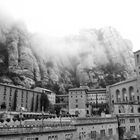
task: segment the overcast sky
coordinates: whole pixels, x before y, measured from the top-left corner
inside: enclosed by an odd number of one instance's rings
[[[123,37],[131,40],[133,44],[133,51],[140,50],[140,19],[139,21],[140,15],[140,0],[0,0],[0,9],[4,10],[7,13],[11,15],[16,19],[19,19],[24,21],[29,31],[33,32],[37,32],[53,36],[61,36],[78,33],[79,30],[85,28],[97,28],[97,29],[108,26],[111,26],[117,29]]]

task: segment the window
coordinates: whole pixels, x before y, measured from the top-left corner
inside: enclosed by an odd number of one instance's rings
[[[130,111],[132,113],[134,113],[134,110],[133,106],[131,106]]]
[[[6,95],[6,85],[4,88],[4,95]]]
[[[11,101],[11,97],[9,97],[9,101]]]
[[[89,114],[89,110],[87,110],[87,114]]]
[[[54,136],[48,136],[48,140],[58,140],[58,136],[56,135],[52,135]]]
[[[53,136],[52,135],[51,140],[54,140],[55,136]]]
[[[56,135],[54,140],[58,140],[58,136]]]
[[[125,119],[120,119],[120,123],[123,124],[125,123]]]
[[[78,108],[78,105],[76,105],[76,108]]]
[[[113,134],[113,129],[111,128],[109,129],[108,130],[108,134],[111,135]]]
[[[103,129],[104,130],[100,130],[100,134],[101,136],[105,136],[105,130]]]
[[[65,140],[72,140],[73,135],[71,134],[65,134]]]
[[[121,127],[121,129],[124,131],[122,132],[126,132],[126,128],[125,127]]]
[[[3,99],[4,100],[6,100],[6,96],[4,94]]]
[[[86,132],[80,132],[79,135],[79,140],[81,140],[85,139],[86,135]]]
[[[77,102],[78,102],[78,99],[74,100]]]
[[[130,126],[130,131],[135,131],[135,126]]]
[[[21,94],[22,98],[24,97],[23,93],[24,95],[24,91],[22,89],[22,96]]]
[[[124,87],[122,90],[122,97],[123,101],[126,101],[127,94],[126,93],[126,89]]]
[[[51,140],[51,136],[48,136],[48,140]]]
[[[39,140],[39,138],[27,138],[27,140]]]
[[[130,101],[134,101],[135,100],[135,96],[134,89],[131,85],[131,87],[129,87],[129,97]]]
[[[138,113],[140,113],[140,106],[138,109]]]
[[[135,119],[130,119],[130,123],[135,123]]]
[[[91,139],[97,138],[96,137],[96,131],[91,131]]]
[[[139,101],[139,96],[137,96],[137,101]]]
[[[117,88],[116,93],[116,102],[120,102],[121,101],[120,92]]]

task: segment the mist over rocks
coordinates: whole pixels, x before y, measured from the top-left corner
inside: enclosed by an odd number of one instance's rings
[[[82,85],[87,85],[95,88],[104,87],[109,84],[113,84],[119,81],[124,80],[135,75],[134,72],[135,65],[134,62],[134,58],[132,50],[132,45],[130,41],[122,37],[114,28],[110,27],[103,28],[98,30],[96,29],[88,29],[82,30],[76,35],[72,35],[60,38],[54,37],[45,36],[37,34],[32,34],[28,32],[24,24],[19,23],[14,21],[10,22],[4,19],[0,19],[0,39],[0,82],[23,86],[27,88],[32,88],[36,86],[46,87],[58,93],[65,93],[69,87],[74,87]]]

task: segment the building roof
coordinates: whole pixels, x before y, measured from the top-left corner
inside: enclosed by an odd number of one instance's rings
[[[97,92],[100,94],[105,93],[106,93],[106,88],[95,89],[91,88],[91,89],[87,86],[82,86],[78,88],[72,88],[68,90],[71,91],[84,91],[82,90],[86,91],[87,94],[93,94]]]
[[[119,85],[131,82],[136,81],[137,81],[137,80],[136,76],[135,78],[133,78],[123,81],[117,83],[109,86],[110,87],[118,86]]]
[[[51,90],[39,87],[35,87],[34,90],[35,91],[37,91],[42,92],[43,90],[49,92],[53,92]]]
[[[34,91],[33,89],[28,89],[24,87],[20,86],[17,86],[9,84],[4,83],[0,83],[1,86],[4,86],[18,89],[28,91],[39,93],[41,94],[42,93],[38,91]]]
[[[100,88],[98,89],[90,89],[87,91],[106,91],[106,88]]]
[[[35,90],[37,88],[39,87],[37,87],[34,89],[30,89],[24,88],[26,87],[12,85],[3,83],[0,83],[1,86],[4,86],[18,89],[32,92],[39,93],[41,94],[42,92],[43,91]],[[50,90],[42,88],[44,90],[48,91],[49,92],[53,92]]]
[[[90,89],[89,88],[88,86],[81,86],[78,88],[70,88],[69,91],[78,91]]]
[[[134,54],[140,52],[140,50],[136,51],[135,50]]]
[[[87,92],[87,94],[94,94],[98,93],[99,94],[106,93],[106,88],[101,88],[99,89],[89,89]]]

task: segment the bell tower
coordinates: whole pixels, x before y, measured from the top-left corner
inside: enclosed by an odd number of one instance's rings
[[[137,88],[136,86],[137,90],[137,99],[139,103],[140,99],[140,50],[139,50],[135,52],[134,53],[135,61],[135,65],[137,80],[137,85],[136,83]]]

